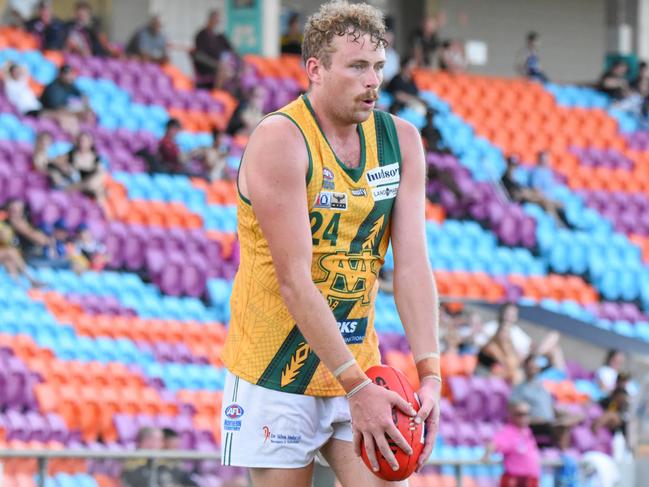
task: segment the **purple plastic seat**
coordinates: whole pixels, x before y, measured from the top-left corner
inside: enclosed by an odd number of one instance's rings
[[[592,450],[597,444],[597,440],[590,428],[583,426],[577,426],[572,430],[571,435],[571,442],[574,447],[581,452]]]

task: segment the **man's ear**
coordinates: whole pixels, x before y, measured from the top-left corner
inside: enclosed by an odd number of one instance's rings
[[[314,57],[310,57],[312,58],[307,59],[305,66],[306,72],[309,79],[312,84],[320,84],[322,80],[322,76],[324,68],[321,61]]]

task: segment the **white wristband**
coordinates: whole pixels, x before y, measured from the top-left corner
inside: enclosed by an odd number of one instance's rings
[[[414,358],[415,363],[428,358],[435,358],[439,359],[441,355],[437,352],[429,352],[427,353],[423,353],[419,355]]]
[[[371,384],[372,384],[372,380],[368,378],[362,382],[351,390],[351,391],[346,394],[346,396],[348,399],[355,395],[356,394],[361,390]]]
[[[352,359],[348,361],[339,366],[333,373],[334,377],[338,378],[343,372],[355,364],[356,360]]]

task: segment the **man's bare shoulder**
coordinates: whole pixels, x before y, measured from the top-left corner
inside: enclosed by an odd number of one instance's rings
[[[243,177],[239,179],[245,194],[249,182],[261,178],[267,181],[270,176],[279,184],[279,180],[283,178],[290,180],[294,177],[304,178],[307,174],[309,162],[309,154],[301,131],[289,117],[275,114],[267,117],[256,127],[247,144],[242,163]]]
[[[395,124],[396,129],[403,161],[407,161],[419,157],[423,156],[423,148],[420,131],[411,123],[394,115],[390,115]]]

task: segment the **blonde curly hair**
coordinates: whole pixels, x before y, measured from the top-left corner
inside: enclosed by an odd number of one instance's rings
[[[331,65],[331,55],[334,51],[331,46],[334,36],[342,36],[347,35],[349,39],[356,41],[364,35],[369,34],[371,41],[377,48],[386,47],[387,43],[385,36],[386,31],[383,13],[376,8],[365,3],[355,4],[350,4],[346,1],[340,0],[335,0],[323,4],[317,12],[309,17],[305,26],[302,48],[302,55],[304,62],[313,57],[320,60],[327,69]]]

